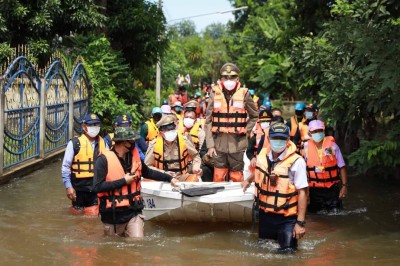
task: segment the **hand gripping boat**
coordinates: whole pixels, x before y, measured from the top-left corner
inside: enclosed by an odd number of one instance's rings
[[[161,182],[141,182],[142,187],[141,192],[145,206],[143,213],[147,220],[164,221],[182,221],[205,222],[241,222],[246,223],[252,221],[252,209],[254,197],[254,183],[244,193],[240,183],[224,182],[180,182],[178,188],[173,188],[169,183]]]

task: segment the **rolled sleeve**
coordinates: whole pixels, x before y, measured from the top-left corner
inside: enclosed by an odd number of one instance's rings
[[[205,127],[204,127],[207,145],[207,148],[214,148],[214,141],[211,129],[212,129],[212,115],[214,103],[214,92],[212,92],[208,101],[208,104],[206,112],[206,118]]]
[[[61,175],[62,173],[62,180],[65,187],[66,188],[72,187],[71,178],[71,168],[74,156],[74,150],[72,141],[69,141],[66,148],[62,164]]]
[[[299,157],[292,165],[290,168],[289,173],[289,177],[290,179],[298,190],[304,188],[308,187],[308,183],[306,171],[306,165],[305,160],[301,157]]]

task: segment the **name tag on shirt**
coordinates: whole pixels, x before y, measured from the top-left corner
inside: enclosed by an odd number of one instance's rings
[[[315,172],[318,173],[323,173],[324,171],[324,166],[316,166],[315,168]]]
[[[238,108],[243,108],[243,103],[241,102],[234,102],[233,105],[233,107]]]
[[[219,102],[215,102],[214,105],[215,108],[221,108],[221,103]]]

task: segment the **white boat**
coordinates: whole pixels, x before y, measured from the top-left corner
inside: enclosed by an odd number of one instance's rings
[[[141,192],[145,205],[143,212],[147,220],[166,221],[183,221],[206,222],[251,222],[252,218],[252,208],[254,197],[254,183],[244,192],[239,183],[225,182],[218,183],[212,182],[181,182],[178,189],[173,189],[169,183],[161,182],[141,182],[142,187]],[[215,188],[222,187],[224,188],[213,194],[192,197],[183,195],[181,192],[188,188],[199,188],[197,190],[201,190],[205,188]]]

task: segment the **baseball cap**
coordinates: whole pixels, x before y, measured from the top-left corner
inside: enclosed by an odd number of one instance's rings
[[[270,125],[269,132],[269,136],[270,138],[279,137],[288,138],[289,136],[289,127],[287,126],[283,123],[276,123],[271,126]]]
[[[310,131],[314,131],[320,129],[325,129],[325,127],[324,122],[323,122],[320,120],[314,120],[310,121],[310,122],[308,126],[309,130]]]
[[[91,124],[96,124],[101,122],[99,118],[96,114],[92,114],[88,113],[88,115],[87,113],[82,121],[82,123],[90,125]]]
[[[121,115],[117,117],[115,121],[115,125],[118,126],[130,126],[132,123],[132,116],[128,115]]]

